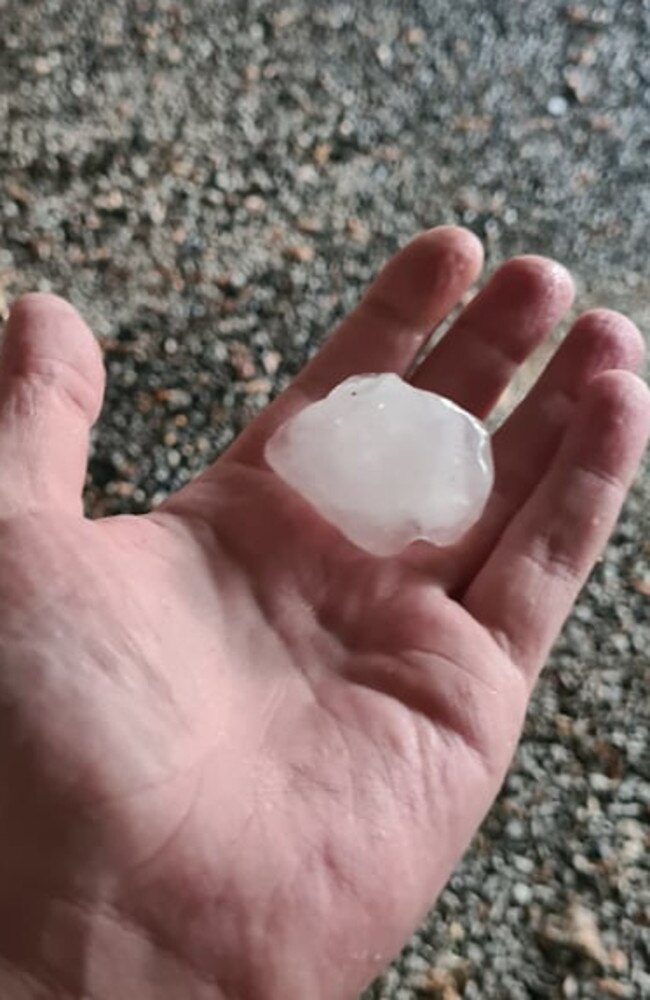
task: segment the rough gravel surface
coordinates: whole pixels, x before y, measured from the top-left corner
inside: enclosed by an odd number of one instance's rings
[[[420,227],[462,221],[484,239],[490,266],[516,252],[556,255],[576,273],[582,306],[598,302],[625,309],[642,327],[650,321],[647,262],[650,257],[650,1],[563,4],[555,0],[371,2],[113,0],[110,4],[56,0],[0,0],[0,308],[24,289],[56,290],[80,307],[102,341],[109,374],[107,403],[95,436],[86,503],[92,516],[149,509],[205,466],[289,379],[339,316],[352,305],[383,259]],[[650,991],[650,480],[645,469],[612,540],[558,643],[537,692],[514,767],[495,806],[435,910],[390,970],[366,993],[371,1000],[649,997]]]

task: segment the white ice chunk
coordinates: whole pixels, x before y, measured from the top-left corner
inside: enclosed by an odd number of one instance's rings
[[[378,557],[394,555],[419,538],[436,545],[448,545],[462,536],[478,520],[493,485],[493,468],[489,434],[477,419],[444,397],[412,387],[393,373],[355,376],[338,385],[326,398],[306,407],[278,429],[267,444],[265,457],[276,473],[308,501],[353,543]]]

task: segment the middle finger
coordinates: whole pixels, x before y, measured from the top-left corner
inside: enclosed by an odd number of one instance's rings
[[[575,291],[570,275],[562,266],[551,260],[536,256],[522,256],[511,260],[499,268],[484,288],[461,313],[444,337],[413,373],[411,380],[414,385],[443,395],[477,416],[483,417],[491,410],[518,367],[551,331],[570,306]]]

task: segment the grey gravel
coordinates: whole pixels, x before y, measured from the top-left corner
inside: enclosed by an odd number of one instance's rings
[[[461,221],[484,239],[490,266],[516,252],[547,253],[565,262],[577,276],[581,305],[600,303],[626,310],[642,327],[648,325],[647,262],[650,256],[650,1],[564,4],[553,0],[425,3],[228,0],[219,2],[0,0],[0,305],[27,289],[56,290],[79,306],[102,341],[109,377],[107,403],[95,436],[85,501],[91,516],[149,509],[204,467],[303,363],[338,317],[350,308],[383,259],[423,225]],[[413,1000],[421,996],[497,1000],[650,996],[650,625],[650,481],[646,466],[612,540],[559,640],[534,699],[521,748],[498,800],[437,906],[389,971],[367,992],[367,999]],[[576,931],[576,913],[593,917],[591,951]],[[445,989],[432,986],[426,970],[443,970]]]

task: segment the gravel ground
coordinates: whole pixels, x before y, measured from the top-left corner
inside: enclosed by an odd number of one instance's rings
[[[518,251],[555,255],[576,273],[582,306],[598,302],[625,309],[642,327],[650,322],[646,264],[650,248],[650,1],[562,4],[558,0],[322,3],[251,0],[114,0],[109,4],[55,0],[0,0],[0,305],[27,289],[56,290],[79,306],[103,342],[109,374],[107,405],[96,433],[87,490],[87,509],[93,516],[149,509],[202,468],[289,379],[339,316],[351,306],[382,260],[417,229],[441,222],[464,222],[485,240],[490,266]],[[534,700],[522,744],[501,796],[436,908],[396,963],[366,994],[374,1000],[646,997],[650,995],[650,660],[650,476],[646,467],[605,554],[560,639]]]

